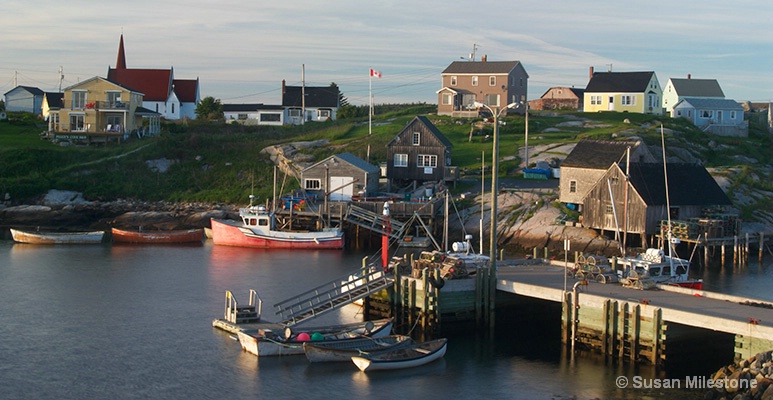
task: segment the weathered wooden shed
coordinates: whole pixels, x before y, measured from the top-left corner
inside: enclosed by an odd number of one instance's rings
[[[304,169],[301,174],[302,187],[308,192],[322,195],[326,192],[330,192],[330,201],[350,201],[353,195],[369,196],[378,193],[380,169],[376,166],[369,163],[350,153],[342,153],[330,156]]]
[[[574,148],[561,164],[560,169],[559,200],[564,203],[575,205],[582,207],[583,200],[591,189],[605,173],[611,165],[626,159],[626,151],[630,148],[630,158],[631,162],[647,163],[656,161],[644,143],[640,141],[626,140],[600,140],[582,139]]]
[[[451,152],[453,145],[435,126],[426,116],[417,116],[406,125],[387,145],[387,178],[389,187],[395,184],[403,184],[411,181],[416,185],[422,182],[452,180],[451,167]]]
[[[625,162],[612,164],[585,197],[583,201],[582,226],[603,231],[616,231],[645,236],[659,234],[661,220],[668,220],[666,196],[666,178],[663,171],[663,165],[658,163],[630,163],[629,180],[630,184],[626,185]],[[704,167],[698,164],[676,163],[668,163],[667,167],[668,191],[671,220],[684,220],[701,217],[705,211],[732,205],[731,201]]]

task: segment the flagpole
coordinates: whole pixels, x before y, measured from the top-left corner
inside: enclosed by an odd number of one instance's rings
[[[372,113],[373,106],[372,87],[372,83],[373,71],[372,67],[369,71],[369,128],[369,139],[372,134]],[[367,153],[366,157],[366,161],[369,162],[370,152],[370,142],[368,141]]]

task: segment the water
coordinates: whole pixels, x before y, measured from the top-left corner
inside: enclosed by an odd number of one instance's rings
[[[616,376],[664,377],[652,367],[611,362],[593,353],[567,357],[552,327],[526,326],[506,321],[499,325],[495,340],[473,332],[449,335],[449,349],[444,360],[415,369],[369,374],[359,372],[353,364],[310,365],[304,357],[258,358],[242,351],[231,335],[211,327],[212,318],[222,317],[225,291],[231,289],[239,301],[246,302],[249,289],[257,289],[264,301],[264,319],[273,319],[272,304],[348,273],[360,266],[364,253],[329,251],[271,251],[214,246],[209,242],[202,246],[39,246],[16,244],[3,239],[0,248],[0,399],[167,399],[256,398],[265,399],[394,398],[441,398],[584,399],[669,399],[702,398],[702,391],[651,389],[618,390],[615,385]],[[731,268],[696,271],[707,280],[706,287],[740,295],[752,291],[770,301],[771,267],[767,266],[735,270]],[[361,321],[360,307],[352,305],[320,318],[315,324]]]

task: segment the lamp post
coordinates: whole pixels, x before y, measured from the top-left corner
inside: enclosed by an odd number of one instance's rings
[[[528,169],[529,167],[529,160],[528,137],[528,133],[529,109],[529,105],[528,101],[524,101],[523,103],[525,106],[525,164],[524,169]]]
[[[497,206],[498,180],[499,132],[498,119],[507,109],[515,108],[518,103],[511,103],[500,109],[496,106],[496,111],[486,104],[478,102],[474,102],[474,106],[487,109],[493,116],[494,121],[492,161],[491,196],[490,247],[489,252],[490,261],[489,274],[489,321],[490,327],[494,327],[496,288],[496,279],[497,242]]]

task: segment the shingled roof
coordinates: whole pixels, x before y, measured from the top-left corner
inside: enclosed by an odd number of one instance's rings
[[[669,201],[671,205],[703,205],[707,206],[724,205],[732,205],[731,201],[704,167],[698,164],[678,163],[667,163],[668,179],[668,189]],[[629,175],[631,184],[647,205],[666,205],[665,179],[662,164],[654,163],[631,163]],[[620,165],[621,170],[625,170],[625,165]]]
[[[520,62],[518,61],[483,61],[479,62],[461,61],[454,61],[441,73],[444,74],[509,74]]]
[[[677,94],[683,97],[713,97],[724,98],[725,96],[717,80],[713,79],[697,79],[671,78],[670,80]]]
[[[108,70],[108,75],[107,79],[130,89],[144,94],[144,101],[149,101],[164,102],[169,98],[170,86],[172,83],[172,69],[114,69],[112,68]]]
[[[616,141],[602,140],[584,139],[579,142],[561,164],[562,167],[569,167],[606,170],[612,165],[620,161],[625,156],[627,147],[631,147],[632,154],[643,143],[639,141],[634,141],[622,140]]]
[[[610,92],[625,93],[644,93],[648,88],[649,83],[654,73],[653,71],[647,71],[645,72],[598,72],[594,73],[585,90],[586,93]]]
[[[316,108],[323,107],[327,107],[334,108],[339,106],[339,100],[340,92],[338,88],[334,86],[318,87],[287,86],[283,85],[282,106],[289,107],[312,107]],[[305,105],[302,99],[305,92]]]
[[[194,80],[173,79],[173,89],[176,94],[178,98],[181,102],[196,103],[197,97],[198,79]]]

